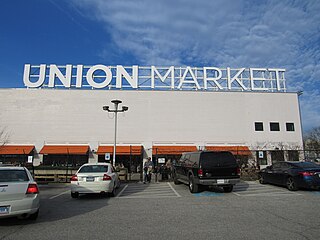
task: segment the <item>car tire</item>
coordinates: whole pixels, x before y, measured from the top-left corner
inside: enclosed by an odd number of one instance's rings
[[[71,197],[74,198],[78,198],[79,197],[79,193],[77,192],[71,192]]]
[[[33,221],[37,219],[39,214],[39,210],[38,210],[34,213],[29,215],[28,219],[30,220],[34,220]]]
[[[199,191],[199,185],[194,182],[194,178],[191,174],[189,177],[189,189],[191,193],[198,193]]]
[[[292,177],[288,177],[287,180],[286,185],[288,190],[291,191],[297,191],[298,189],[294,180]]]
[[[223,187],[224,192],[228,193],[232,192],[233,188],[233,185],[229,185],[231,186],[227,186]]]
[[[115,197],[116,193],[116,186],[114,186],[112,192],[109,193],[110,197]]]
[[[121,182],[119,178],[118,183],[116,187],[118,190],[120,188],[121,184]]]
[[[262,184],[266,184],[266,182],[263,175],[259,175],[259,183]]]
[[[173,176],[173,180],[175,185],[177,185],[181,184],[180,180],[179,182],[176,175],[174,172]]]

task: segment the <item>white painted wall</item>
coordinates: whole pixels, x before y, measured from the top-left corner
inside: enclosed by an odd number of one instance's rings
[[[38,153],[44,144],[89,144],[92,149],[96,150],[99,144],[113,144],[114,134],[114,120],[113,115],[102,110],[102,105],[108,105],[113,109],[112,99],[122,99],[124,105],[129,106],[129,111],[118,115],[118,144],[143,144],[145,149],[151,148],[153,144],[160,145],[176,144],[201,146],[208,145],[246,145],[252,148],[262,147],[274,149],[278,143],[285,143],[302,146],[302,138],[297,93],[230,92],[152,91],[96,90],[34,89],[0,89],[0,123],[9,133],[9,144],[34,144]],[[280,132],[270,132],[269,125],[271,121],[280,122]],[[257,121],[264,122],[264,132],[255,132],[253,123]],[[285,128],[286,122],[293,122],[295,126],[295,132],[287,132]]]

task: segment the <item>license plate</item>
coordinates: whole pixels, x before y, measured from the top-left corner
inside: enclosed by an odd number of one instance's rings
[[[8,214],[9,212],[10,206],[1,206],[0,209],[0,215],[3,214]]]
[[[218,179],[217,182],[219,184],[224,184],[225,182],[225,180],[223,179]]]
[[[88,182],[93,182],[94,181],[94,177],[87,177],[86,180]]]

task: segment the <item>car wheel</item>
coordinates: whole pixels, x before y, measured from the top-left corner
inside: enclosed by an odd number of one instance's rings
[[[287,179],[287,183],[286,183],[288,190],[293,191],[299,190],[298,189],[294,180],[292,177],[290,177]]]
[[[116,189],[120,188],[121,184],[121,182],[119,178],[116,188],[118,188]]]
[[[223,187],[224,192],[228,193],[232,192],[233,188],[233,185],[229,185],[231,186],[227,186]]]
[[[177,185],[181,183],[180,180],[179,182],[175,173],[173,175],[173,180],[175,185]]]
[[[71,192],[71,197],[74,198],[78,198],[79,197],[79,193],[77,192]]]
[[[194,182],[194,177],[191,175],[189,178],[189,189],[191,193],[195,193],[199,192],[199,185]]]
[[[39,214],[39,210],[36,210],[38,211],[32,214],[29,214],[31,215],[27,218],[30,220],[36,220],[37,219]]]
[[[111,196],[109,197],[115,197],[116,193],[116,186],[114,186],[112,191],[109,195]]]
[[[261,184],[265,184],[266,182],[263,175],[259,175],[259,183]]]

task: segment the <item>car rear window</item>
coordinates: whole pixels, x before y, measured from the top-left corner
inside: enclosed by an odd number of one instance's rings
[[[25,170],[21,170],[5,169],[0,169],[0,182],[20,182],[29,181],[28,175],[27,174]]]
[[[201,154],[201,166],[204,167],[216,167],[229,166],[233,166],[237,165],[236,161],[233,155],[229,152],[205,152]]]
[[[107,172],[108,170],[108,166],[102,165],[91,165],[87,166],[83,166],[79,171],[79,173],[91,173],[95,172],[93,173],[100,172]]]

